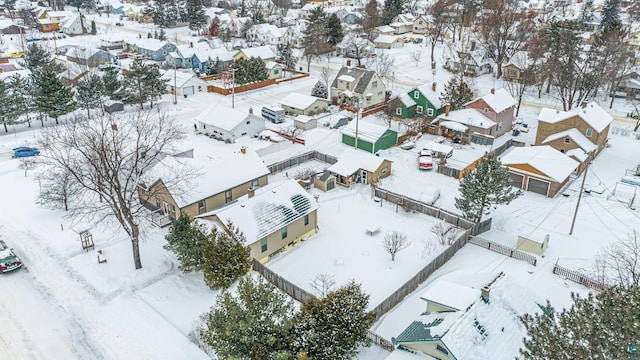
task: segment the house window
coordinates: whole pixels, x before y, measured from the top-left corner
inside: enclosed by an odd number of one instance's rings
[[[275,74],[279,74],[279,69],[274,69],[273,73]]]
[[[427,111],[427,115],[429,116],[433,116],[434,114],[434,110],[432,108],[428,108]]]
[[[419,99],[420,94],[418,90],[417,90],[415,91],[414,92],[414,97],[415,99]]]
[[[265,237],[261,239],[261,252],[263,252],[267,251],[268,246],[267,243],[267,238]]]
[[[594,131],[590,128],[587,128],[586,132],[586,136],[589,137],[591,137],[593,132]]]
[[[489,110],[486,106],[484,109],[484,113],[488,113],[489,111]]]
[[[258,179],[254,179],[252,182],[251,187],[255,189],[255,188],[259,187]]]
[[[564,143],[569,144],[570,143],[570,139],[571,138],[567,137],[564,139]]]
[[[309,214],[306,214],[304,217],[304,224],[305,226],[309,224]]]
[[[205,201],[203,200],[199,201],[198,202],[198,208],[199,214],[204,214],[202,213],[206,212],[206,208]]]
[[[226,192],[225,190],[225,203],[228,203],[232,201],[232,192],[231,190],[227,190]]]
[[[388,166],[387,168],[386,166],[381,169],[381,174],[384,174],[388,172]]]
[[[372,88],[377,88],[377,81],[373,81],[372,84]]]
[[[423,107],[419,105],[416,108],[416,113],[418,114],[422,114],[423,112]]]
[[[202,86],[198,86],[198,92],[201,92],[202,90]]]
[[[438,344],[436,344],[436,349],[440,352],[446,355],[448,355],[448,351],[446,350],[447,349]]]
[[[288,233],[287,232],[287,226],[284,226],[281,230],[281,238],[283,239],[287,238]]]
[[[398,107],[396,109],[396,115],[402,115],[402,108]]]

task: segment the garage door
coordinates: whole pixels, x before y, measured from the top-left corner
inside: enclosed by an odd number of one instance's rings
[[[512,186],[521,189],[522,187],[524,176],[522,175],[510,172],[509,174],[512,180]]]
[[[528,186],[527,190],[533,192],[546,196],[547,196],[549,188],[549,182],[547,182],[539,180],[533,178],[529,178]]]
[[[194,88],[193,86],[183,87],[183,94],[188,95],[193,95],[194,93]]]

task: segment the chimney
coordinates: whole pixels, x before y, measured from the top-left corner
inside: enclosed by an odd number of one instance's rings
[[[588,107],[587,106],[587,102],[585,101],[584,101],[581,103],[581,107],[584,108]]]
[[[193,48],[193,42],[188,43],[191,45],[188,47]]]
[[[253,114],[253,110],[251,106],[249,109],[249,114]]]
[[[437,83],[434,81],[432,84],[432,91],[436,92],[434,91],[436,91]]]
[[[255,188],[252,186],[248,188],[248,198],[252,198],[255,194]]]
[[[488,285],[486,285],[482,287],[481,292],[481,297],[484,302],[487,303],[489,302],[490,294],[490,289]]]
[[[449,116],[450,108],[451,108],[451,104],[449,103],[447,103],[445,109],[445,116]]]
[[[244,146],[242,146],[240,150],[240,151],[242,154],[246,154],[246,147]]]
[[[490,92],[492,93],[490,94],[495,94],[495,88],[491,88]]]

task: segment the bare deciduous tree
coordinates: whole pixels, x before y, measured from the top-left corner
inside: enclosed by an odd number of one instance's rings
[[[386,252],[390,254],[393,262],[395,259],[396,254],[402,250],[407,248],[411,243],[407,238],[407,234],[397,231],[393,231],[385,234],[382,245]]]
[[[50,208],[57,209],[61,208],[68,212],[72,200],[79,194],[80,190],[69,171],[62,171],[58,169],[49,170],[38,173],[38,178],[40,189],[36,202],[38,204]]]
[[[420,49],[416,49],[416,50],[410,53],[411,58],[415,63],[417,68],[420,63],[423,57],[423,53]]]
[[[435,45],[447,27],[446,13],[448,4],[446,0],[438,0],[427,9],[427,15],[429,16],[430,22],[428,26],[426,36],[427,40],[431,45],[431,68],[435,69],[436,64],[434,54]]]
[[[331,70],[328,65],[324,65],[326,66],[322,66],[320,73],[320,78],[328,88],[330,86],[330,82],[329,82],[332,76],[332,74]]]
[[[451,240],[451,237],[455,237],[455,232],[451,231],[453,226],[443,221],[441,221],[431,226],[431,232],[436,235],[436,239],[441,245],[450,244]]]
[[[293,175],[294,179],[299,180],[308,180],[312,179],[316,175],[317,171],[310,167],[306,167],[298,170],[293,173]]]
[[[383,53],[379,55],[371,58],[367,62],[367,68],[376,72],[379,77],[384,80],[391,80],[395,76],[394,69],[394,59],[388,53]]]
[[[315,290],[317,294],[320,298],[324,298],[332,289],[336,283],[335,279],[335,275],[330,275],[327,273],[322,273],[317,275],[310,283],[310,286]]]
[[[24,176],[27,177],[28,170],[32,170],[37,164],[35,158],[31,157],[23,157],[19,159],[19,163],[18,168],[24,170]]]
[[[623,239],[611,243],[598,253],[595,260],[597,277],[606,284],[611,285],[621,285],[627,287],[640,285],[640,231],[634,230]]]
[[[421,254],[422,259],[424,260],[428,258],[434,251],[436,247],[435,243],[432,241],[428,239],[424,239],[423,244],[423,248]]]
[[[281,129],[281,131],[284,135],[288,136],[293,143],[295,143],[295,140],[299,134],[303,132],[303,130],[294,126],[288,126],[288,127]]]
[[[64,125],[46,128],[39,140],[42,147],[46,149],[42,156],[45,164],[52,170],[69,173],[79,190],[83,203],[70,209],[69,216],[96,222],[111,220],[120,225],[131,241],[135,268],[139,270],[142,266],[139,248],[140,235],[145,221],[150,216],[140,200],[141,193],[150,198],[155,197],[154,191],[162,191],[160,186],[155,190],[146,187],[161,176],[148,172],[172,150],[176,142],[185,138],[186,130],[164,114],[141,111],[126,115],[94,117],[90,119],[80,115],[67,121]],[[186,190],[190,179],[196,174],[185,165],[179,168],[173,168],[162,172],[162,181],[166,188],[171,188],[177,191],[181,188]],[[173,196],[182,196],[182,192]]]

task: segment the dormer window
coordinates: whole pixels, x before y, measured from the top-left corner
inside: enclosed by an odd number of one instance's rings
[[[589,128],[587,128],[586,132],[586,136],[589,137],[591,137],[593,133],[593,129]]]

